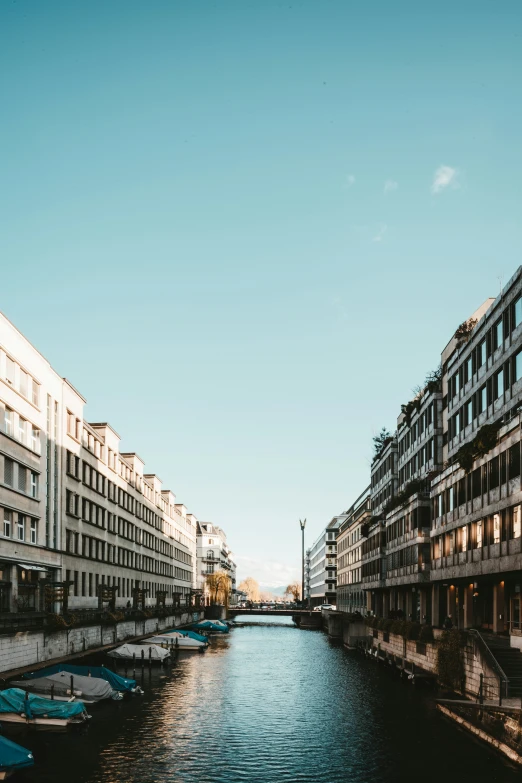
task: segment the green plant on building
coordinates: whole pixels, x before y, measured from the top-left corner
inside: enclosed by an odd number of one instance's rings
[[[461,648],[461,633],[456,629],[444,631],[439,641],[437,652],[437,672],[440,682],[447,687],[460,690],[464,679],[464,666]]]

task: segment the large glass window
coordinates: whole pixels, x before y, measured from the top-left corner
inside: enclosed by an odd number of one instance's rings
[[[26,437],[26,424],[27,424],[26,420],[19,416],[18,427],[18,437],[20,441],[20,442],[25,443]]]
[[[466,382],[472,379],[473,374],[472,365],[472,357],[470,356],[467,360],[465,364],[465,374]]]
[[[481,548],[482,546],[482,522],[480,519],[476,524],[476,548]]]
[[[514,328],[518,327],[522,321],[522,297],[519,297],[514,304],[513,312],[514,314]]]
[[[500,543],[500,532],[501,534],[500,525],[500,516],[498,513],[493,515],[493,543]]]
[[[493,327],[493,331],[494,347],[495,349],[503,345],[503,323],[501,318]]]
[[[5,406],[4,413],[4,427],[6,435],[13,436],[13,411],[9,408]]]
[[[3,535],[7,537],[11,537],[12,533],[12,513],[10,510],[4,509],[4,518],[3,531]]]
[[[515,374],[514,381],[516,381],[522,378],[522,351],[520,351],[515,357]]]
[[[486,359],[486,342],[484,339],[477,348],[477,366],[480,367],[485,363]]]
[[[487,410],[487,387],[483,386],[478,392],[479,398],[479,412],[483,412]]]
[[[37,543],[37,520],[35,519],[31,519],[30,528],[30,541],[33,545]]]
[[[503,395],[504,391],[504,371],[500,370],[495,377],[495,385],[496,399]]]
[[[518,538],[521,534],[521,524],[520,505],[516,505],[512,510],[513,532],[513,538]]]
[[[17,538],[22,541],[26,540],[25,539],[25,519],[23,514],[18,514],[17,531]]]

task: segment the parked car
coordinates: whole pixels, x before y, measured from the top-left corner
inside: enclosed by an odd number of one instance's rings
[[[331,610],[336,610],[336,606],[331,604],[326,603],[315,607],[313,611],[314,611]]]

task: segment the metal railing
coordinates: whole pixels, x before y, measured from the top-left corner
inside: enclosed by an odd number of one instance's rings
[[[480,632],[471,628],[468,632],[475,642],[478,649],[490,668],[494,671],[498,679],[499,693],[499,707],[502,703],[502,698],[508,696],[509,692],[509,680],[487,643]],[[483,697],[483,684],[484,675],[480,674],[481,682],[479,694],[479,699]]]

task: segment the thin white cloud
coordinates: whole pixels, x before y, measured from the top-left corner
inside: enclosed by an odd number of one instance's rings
[[[431,187],[432,194],[439,194],[448,187],[455,188],[459,187],[458,180],[458,172],[455,168],[445,165],[441,165],[435,170],[433,181]]]
[[[356,180],[355,176],[353,174],[349,174],[346,181],[346,186],[349,188],[353,186],[355,184]]]
[[[381,243],[386,233],[388,228],[386,224],[381,224],[376,234],[372,239],[372,242],[377,243]]]
[[[397,181],[396,181],[389,179],[385,181],[383,190],[384,194],[397,190],[399,186]]]

